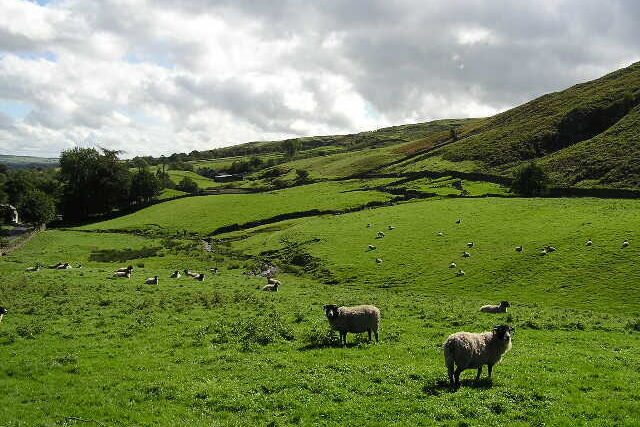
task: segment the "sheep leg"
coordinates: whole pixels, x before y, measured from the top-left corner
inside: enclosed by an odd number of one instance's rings
[[[477,370],[476,382],[480,380],[481,375],[483,366],[481,365],[480,365]]]
[[[460,375],[463,370],[463,368],[459,366],[458,366],[454,373],[455,385],[455,387],[460,387]]]
[[[378,342],[379,341],[378,336],[378,331],[376,330],[375,329],[374,334],[376,342]]]
[[[454,378],[454,363],[452,360],[451,362],[447,361],[448,375],[451,387],[452,385],[453,387],[455,383]]]
[[[368,329],[368,340],[371,341],[372,339],[372,330],[370,329]]]
[[[346,335],[347,337],[347,333],[345,332],[340,332],[340,340],[343,347],[346,347],[347,342]]]
[[[0,322],[2,322],[3,316],[5,315],[1,314],[0,315]]]
[[[493,365],[489,364],[488,365],[488,377],[490,378],[492,377],[492,373]]]

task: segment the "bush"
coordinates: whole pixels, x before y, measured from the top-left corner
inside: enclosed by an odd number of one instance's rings
[[[37,225],[43,225],[49,223],[54,219],[56,214],[55,203],[52,197],[39,190],[31,190],[23,197],[18,208],[24,221]]]
[[[178,190],[193,194],[197,194],[200,190],[200,189],[197,183],[192,178],[188,177],[185,176],[176,187]]]
[[[511,189],[516,194],[527,196],[538,196],[543,195],[546,193],[548,186],[548,179],[546,174],[542,168],[534,162],[530,162],[516,170]]]

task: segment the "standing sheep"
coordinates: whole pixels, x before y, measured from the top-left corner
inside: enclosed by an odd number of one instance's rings
[[[198,273],[190,271],[191,270],[185,269],[184,272],[185,275],[188,276],[195,278],[198,276]]]
[[[502,301],[499,305],[486,305],[481,307],[480,310],[481,312],[492,313],[506,313],[508,308],[509,306],[510,308],[510,303],[506,301]]]
[[[477,369],[476,382],[480,379],[483,365],[488,365],[488,377],[491,378],[493,366],[501,361],[503,355],[511,349],[512,343],[512,335],[515,329],[508,325],[498,325],[490,332],[476,333],[460,332],[450,335],[443,345],[445,361],[448,370],[448,374],[451,385],[457,388],[460,386],[460,374],[467,369]]]
[[[368,249],[369,251],[376,250],[376,246],[372,245],[368,245]]]
[[[454,262],[450,262],[452,263],[449,265],[449,268],[456,268],[457,266],[458,265]]]
[[[473,248],[475,246],[474,242],[468,242],[467,245],[468,248]]]
[[[340,335],[340,341],[343,346],[346,346],[347,339],[347,333],[357,333],[368,332],[369,340],[371,340],[373,332],[377,343],[378,341],[378,331],[380,323],[381,313],[377,307],[370,305],[363,305],[352,307],[339,307],[336,305],[324,305],[325,314],[332,329],[338,331]]]
[[[115,271],[120,272],[132,272],[133,270],[133,266],[129,265],[128,267],[124,268],[120,268],[117,270]]]

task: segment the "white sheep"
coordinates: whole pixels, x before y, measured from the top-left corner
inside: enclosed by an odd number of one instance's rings
[[[624,240],[623,245],[622,243],[622,248],[625,248],[629,246],[630,244],[628,240]]]
[[[586,241],[586,246],[592,246],[593,243],[591,239],[588,239],[587,243]]]
[[[465,251],[464,251],[462,255],[463,257],[467,258],[471,256],[471,254],[469,252]]]
[[[181,277],[181,273],[177,270],[172,274],[171,274],[170,278],[172,278],[177,279]]]
[[[127,271],[116,271],[113,275],[113,277],[124,278],[131,278],[131,272]]]
[[[454,262],[450,262],[452,263],[449,265],[449,268],[456,268],[457,266],[458,265]]]
[[[468,242],[467,245],[468,248],[473,248],[474,246],[474,242]]]
[[[443,232],[439,232],[438,231],[437,236],[442,237],[444,236],[444,233]]]
[[[512,343],[512,335],[515,329],[507,325],[498,325],[490,332],[477,333],[461,332],[450,335],[443,345],[444,352],[445,364],[448,370],[448,374],[451,385],[456,387],[460,387],[460,374],[467,369],[477,369],[476,382],[480,379],[481,372],[484,365],[488,365],[488,375],[491,379],[493,366],[501,361],[503,355],[511,349]]]
[[[383,262],[381,258],[377,258],[376,257],[375,262],[379,264]]]
[[[267,280],[267,284],[274,285],[274,284],[281,285],[281,282],[279,280],[272,277],[268,277]]]
[[[278,281],[277,283],[265,285],[262,289],[262,291],[273,292],[277,292],[280,284]]]
[[[146,279],[145,284],[159,285],[159,278],[158,276],[154,276],[154,277]]]
[[[6,308],[2,307],[0,307],[0,322],[2,322],[3,316],[8,313],[8,310]]]
[[[377,246],[372,245],[368,245],[368,250],[370,251],[378,249],[375,247]]]
[[[522,252],[524,250],[523,246],[519,246],[514,249],[518,252]]]
[[[389,230],[393,230],[396,228],[394,226],[390,225],[388,227]]]
[[[205,280],[205,274],[203,273],[198,274],[195,278],[196,280],[201,281],[201,282]]]
[[[128,267],[124,268],[120,268],[116,271],[119,272],[128,272],[126,271],[132,272],[133,270],[133,266],[129,265]]]
[[[357,333],[368,332],[369,340],[372,340],[372,332],[375,336],[376,342],[378,342],[378,331],[380,324],[381,315],[380,311],[377,307],[370,305],[363,305],[351,307],[332,305],[324,305],[325,314],[332,329],[338,331],[340,335],[340,341],[343,346],[346,346],[348,332]]]
[[[456,274],[457,277],[464,277],[466,274],[461,268]]]
[[[508,309],[509,306],[510,308],[510,303],[506,301],[501,301],[500,305],[486,305],[481,307],[480,310],[481,312],[490,313],[507,313]]]
[[[377,234],[377,238],[383,238],[385,237],[385,233],[381,231],[378,231]]]
[[[191,270],[185,269],[184,272],[185,275],[188,276],[195,278],[198,276],[198,273],[190,271]]]

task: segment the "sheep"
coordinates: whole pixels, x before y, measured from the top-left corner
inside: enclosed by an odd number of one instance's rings
[[[159,278],[158,276],[154,276],[154,277],[146,279],[145,284],[159,285]]]
[[[467,258],[471,256],[471,254],[469,252],[465,251],[464,251],[462,255],[465,258]]]
[[[218,274],[219,270],[217,267],[213,267],[215,268],[211,268],[210,271],[213,274]]]
[[[69,263],[65,263],[55,268],[58,269],[70,269],[72,268],[70,264]]]
[[[456,268],[457,266],[458,265],[454,262],[450,262],[452,263],[449,265],[449,268]]]
[[[0,322],[2,322],[3,316],[8,313],[8,310],[6,308],[2,307],[0,307]]]
[[[456,222],[456,224],[461,224],[462,222],[461,218],[460,220],[459,218]]]
[[[381,258],[377,258],[376,257],[375,262],[379,264],[382,263],[382,259]]]
[[[196,280],[201,281],[201,282],[205,280],[205,274],[203,273],[198,274],[195,278]]]
[[[474,246],[474,242],[468,242],[467,245],[468,248],[473,248]]]
[[[54,265],[46,267],[49,269],[58,269],[66,264],[63,263],[61,262]]]
[[[546,249],[547,248],[543,248],[543,249],[540,254],[542,256],[546,256],[548,253]]]
[[[512,345],[512,335],[516,329],[508,325],[498,325],[490,332],[476,333],[460,332],[450,335],[443,345],[445,364],[448,370],[449,381],[451,385],[457,388],[460,386],[460,374],[467,369],[477,369],[476,382],[480,377],[483,365],[488,365],[488,377],[491,378],[493,366],[501,361],[503,355],[511,349]]]
[[[346,346],[348,332],[357,333],[368,332],[369,340],[371,341],[373,332],[377,343],[379,341],[378,332],[381,316],[380,311],[377,307],[370,305],[363,305],[351,307],[332,305],[324,305],[325,314],[332,329],[338,331],[340,335],[340,341],[343,346]]]
[[[369,228],[373,227],[373,224],[372,223],[368,223],[367,226],[367,228]]]
[[[277,283],[265,285],[262,289],[262,291],[275,292],[277,292],[280,284],[278,281]]]
[[[184,272],[185,275],[188,276],[192,277],[194,278],[198,276],[198,273],[194,272],[189,271],[191,270],[185,269]]]
[[[520,252],[522,252],[524,250],[523,246],[519,246],[515,248],[515,251]]]
[[[279,280],[272,277],[268,277],[267,280],[267,284],[271,284],[270,285],[276,284],[281,285],[281,282]]]
[[[588,239],[587,243],[586,241],[586,246],[592,246],[593,243],[591,239]]]
[[[444,233],[443,232],[439,232],[438,231],[437,236],[442,237],[444,236]]]
[[[37,263],[34,267],[30,267],[25,270],[25,271],[30,272],[36,272],[40,270],[40,265],[38,264]]]
[[[116,271],[113,275],[113,277],[122,278],[122,277],[131,278],[131,272],[129,271]]]
[[[548,253],[555,252],[557,249],[555,247],[551,246],[546,246],[545,249],[547,252]]]
[[[129,265],[128,267],[124,268],[120,268],[116,271],[119,272],[128,272],[126,271],[132,272],[133,270],[133,266]]]
[[[508,309],[509,306],[510,308],[510,303],[506,301],[501,301],[500,305],[486,305],[481,307],[480,310],[481,312],[490,313],[507,313]]]
[[[390,225],[388,226],[388,230],[393,230],[396,228],[394,226]]]
[[[625,248],[629,246],[630,245],[629,241],[625,239],[622,245],[622,248]]]
[[[172,278],[177,279],[181,277],[181,275],[179,271],[177,270],[172,274],[171,274],[170,278]]]
[[[383,238],[385,237],[385,233],[381,231],[378,231],[377,234],[377,238]]]
[[[457,277],[464,277],[466,274],[461,268],[456,274]]]
[[[375,247],[377,246],[372,245],[368,245],[368,250],[370,251],[378,249]]]

